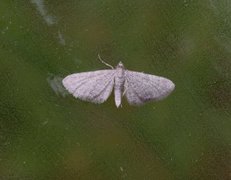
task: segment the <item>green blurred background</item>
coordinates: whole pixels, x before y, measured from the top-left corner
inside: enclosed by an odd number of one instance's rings
[[[67,1],[61,0],[1,0],[0,5],[0,163],[0,179],[144,179],[154,179],[158,180],[179,179],[212,179],[225,180],[231,179],[231,0],[225,0],[71,0]],[[71,73],[97,70],[106,68],[97,58],[98,53],[110,64],[115,65],[121,60],[127,69],[164,76],[172,80],[176,85],[175,91],[166,99],[160,102],[154,102],[138,108],[129,106],[124,98],[122,108],[116,109],[112,95],[106,103],[97,105],[78,100],[67,94],[61,84],[62,78]]]

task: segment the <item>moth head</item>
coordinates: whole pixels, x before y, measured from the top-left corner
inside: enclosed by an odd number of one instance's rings
[[[124,68],[124,66],[122,62],[120,61],[117,66],[116,68]]]

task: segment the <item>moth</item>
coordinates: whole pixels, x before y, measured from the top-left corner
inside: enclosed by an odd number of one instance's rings
[[[114,96],[115,104],[117,108],[121,106],[122,97],[125,96],[129,104],[138,106],[150,101],[156,101],[161,100],[168,96],[175,88],[175,84],[170,80],[166,78],[154,75],[138,72],[127,70],[124,66],[122,62],[119,62],[115,69],[110,65],[106,63],[99,57],[102,63],[112,68],[112,69],[85,72],[77,73],[69,75],[62,80],[64,86],[73,96],[82,100],[98,104],[105,102],[108,98],[114,89]]]

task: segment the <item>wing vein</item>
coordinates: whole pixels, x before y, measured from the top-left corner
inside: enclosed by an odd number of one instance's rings
[[[88,82],[83,80],[86,80],[92,77],[93,76],[93,79],[94,78],[98,78],[106,74],[102,74],[100,75],[94,76],[94,75],[90,76],[91,77],[87,77],[81,80],[82,83],[78,86],[77,86],[73,92],[73,95],[77,90],[78,89],[83,85],[87,83]],[[83,83],[83,81],[84,81],[84,82]]]

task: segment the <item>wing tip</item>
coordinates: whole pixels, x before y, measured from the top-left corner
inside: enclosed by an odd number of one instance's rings
[[[67,77],[66,77],[62,80],[62,84],[65,88],[66,89],[68,90],[69,89],[68,86]]]
[[[175,88],[175,84],[170,80],[169,79],[170,82],[169,87],[171,93]]]

